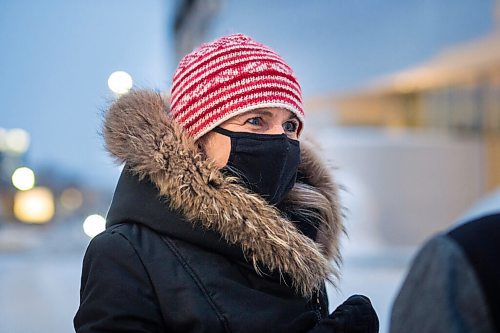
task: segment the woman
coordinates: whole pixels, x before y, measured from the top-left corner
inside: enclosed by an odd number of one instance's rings
[[[174,76],[170,102],[157,93],[146,91],[133,92],[117,100],[105,116],[104,133],[107,149],[121,163],[125,163],[107,218],[107,230],[93,239],[84,258],[81,291],[81,304],[74,321],[77,332],[306,332],[312,330],[330,332],[345,328],[358,312],[360,327],[367,324],[365,332],[375,331],[378,323],[370,302],[360,295],[352,298],[329,317],[324,281],[339,274],[329,263],[340,263],[338,240],[342,227],[336,187],[314,149],[299,139],[304,119],[300,87],[290,67],[274,51],[244,35],[235,34],[204,45],[182,59]]]

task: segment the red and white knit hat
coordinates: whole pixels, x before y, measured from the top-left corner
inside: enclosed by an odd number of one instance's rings
[[[239,114],[255,109],[269,107],[278,107],[286,109],[294,113],[301,122],[301,130],[304,118],[301,88],[292,70],[286,63],[275,51],[243,34],[233,34],[203,45],[182,59],[174,75],[171,93],[171,116],[196,140],[225,121]]]

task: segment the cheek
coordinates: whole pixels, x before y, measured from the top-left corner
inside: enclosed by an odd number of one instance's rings
[[[216,133],[212,133],[208,139],[205,146],[206,153],[208,157],[215,161],[215,165],[219,168],[224,167],[227,163],[229,158],[231,146],[230,138]]]
[[[218,157],[216,161],[217,166],[220,168],[224,167],[227,163],[229,158],[231,147],[231,142],[229,137],[224,137],[226,136],[219,135],[220,139],[219,146],[217,147],[218,153]]]

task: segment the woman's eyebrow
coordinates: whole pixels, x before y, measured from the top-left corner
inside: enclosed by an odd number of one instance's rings
[[[270,111],[266,110],[253,110],[246,113],[244,114],[248,115],[251,114],[256,115],[260,115],[272,117],[273,115],[274,114]]]

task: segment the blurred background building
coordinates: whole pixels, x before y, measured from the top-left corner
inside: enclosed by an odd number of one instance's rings
[[[391,302],[415,250],[429,235],[446,229],[467,214],[481,214],[485,206],[500,206],[498,191],[500,180],[500,2],[492,0],[394,1],[282,1],[193,0],[101,1],[0,1],[0,212],[0,332],[66,332],[72,330],[72,318],[77,308],[81,260],[90,238],[104,229],[105,216],[121,169],[104,152],[100,135],[101,111],[118,96],[134,88],[151,88],[167,92],[178,60],[201,43],[229,33],[244,32],[276,49],[293,67],[303,87],[307,115],[306,133],[320,143],[342,188],[342,200],[346,210],[346,225],[350,236],[344,240],[344,275],[338,290],[329,288],[332,309],[353,293],[367,293],[381,317],[381,332],[386,332]]]
[[[384,241],[393,244],[418,244],[431,234],[448,226],[462,214],[465,208],[500,185],[500,7],[497,1],[491,13],[494,23],[492,31],[471,40],[445,47],[427,60],[423,60],[420,64],[374,79],[354,89],[317,96],[309,99],[308,109],[324,115],[319,119],[331,118],[338,127],[363,129],[368,142],[351,147],[347,155],[360,155],[357,159],[344,167],[349,170],[356,170],[366,186],[377,193],[376,204],[380,209],[381,221],[377,229]],[[361,164],[364,158],[372,161],[369,166]],[[335,152],[346,148],[332,147]],[[373,146],[378,141],[381,145]],[[353,156],[345,159],[351,161]]]

